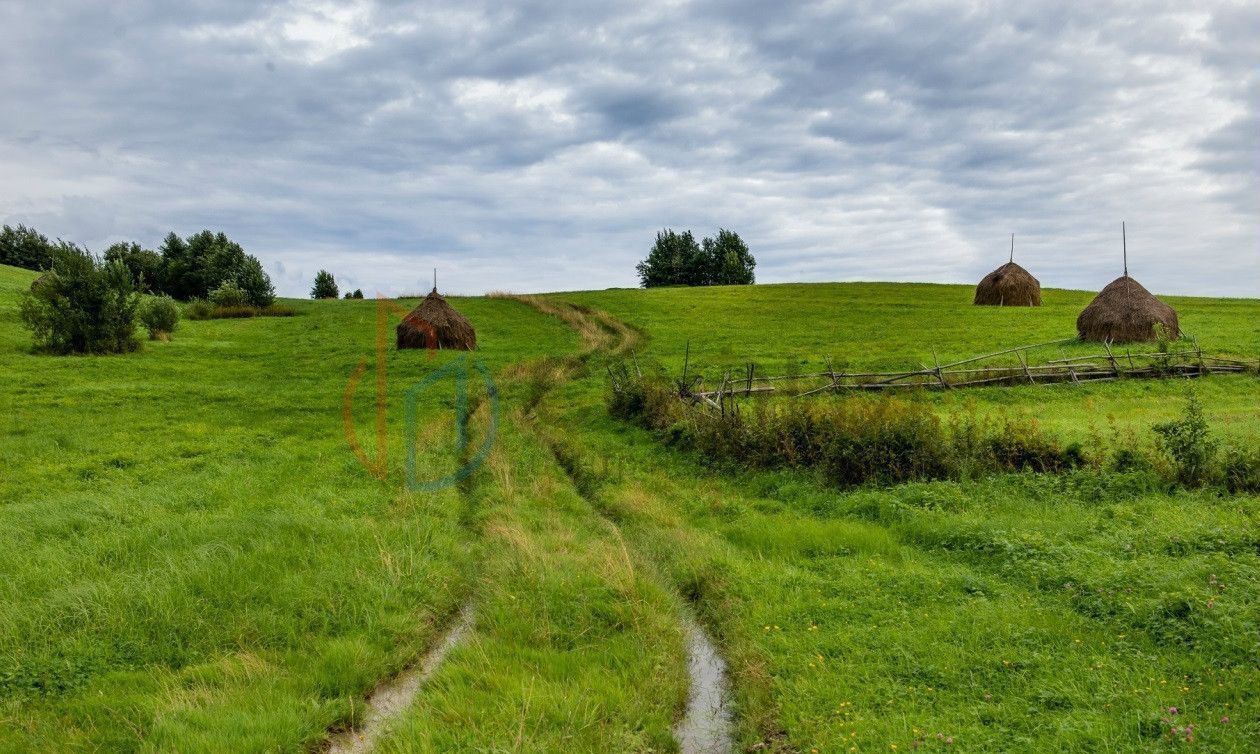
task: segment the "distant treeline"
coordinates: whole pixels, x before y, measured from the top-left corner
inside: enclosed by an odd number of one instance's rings
[[[647,258],[636,267],[642,287],[678,286],[737,285],[754,283],[755,260],[748,247],[736,232],[720,229],[715,239],[706,237],[698,244],[690,230],[678,234],[671,229],[665,229],[657,233],[655,242]]]
[[[224,288],[239,290],[246,305],[266,308],[274,302],[275,294],[271,280],[256,257],[246,253],[242,247],[224,234],[203,230],[184,239],[173,233],[168,234],[157,251],[146,249],[136,242],[120,242],[107,247],[102,258],[106,264],[119,264],[126,270],[136,291],[160,295],[168,295],[178,300],[211,299],[217,290]],[[78,247],[60,240],[53,242],[34,229],[19,224],[15,227],[4,225],[0,233],[0,263],[39,271],[51,269],[61,250]]]

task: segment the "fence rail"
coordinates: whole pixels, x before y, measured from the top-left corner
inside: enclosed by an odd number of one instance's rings
[[[1203,354],[1196,340],[1192,348],[1168,352],[1116,353],[1109,343],[1103,343],[1103,353],[1048,360],[1043,363],[1030,364],[1025,354],[1034,349],[1063,344],[1072,341],[1054,341],[998,351],[941,365],[933,355],[934,366],[897,372],[873,371],[857,372],[837,371],[827,362],[825,371],[794,375],[757,375],[755,365],[749,364],[743,374],[724,373],[720,385],[705,391],[702,376],[688,376],[689,344],[682,377],[678,382],[680,397],[725,411],[725,400],[748,396],[783,395],[800,398],[833,393],[893,391],[911,389],[947,390],[983,386],[1002,386],[1097,382],[1134,378],[1193,378],[1210,374],[1260,372],[1260,363]],[[1017,364],[983,364],[1004,356],[1016,358]]]

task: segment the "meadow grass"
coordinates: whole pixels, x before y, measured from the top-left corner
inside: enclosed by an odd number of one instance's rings
[[[0,550],[0,748],[240,750],[287,749],[318,743],[329,727],[353,723],[366,690],[415,659],[470,593],[476,571],[460,493],[455,487],[424,495],[403,490],[402,396],[412,383],[454,355],[417,352],[388,353],[391,459],[385,483],[372,477],[351,455],[342,429],[341,402],[347,379],[360,359],[372,364],[376,302],[289,302],[300,314],[291,318],[182,322],[171,342],[153,342],[127,357],[56,357],[30,353],[29,338],[16,319],[16,298],[35,275],[0,267],[0,405],[3,409]],[[496,371],[526,358],[577,349],[577,338],[567,328],[516,302],[469,299],[455,302],[479,324],[486,362]],[[418,457],[421,475],[438,476],[454,465],[453,426],[442,424],[452,400],[432,395],[420,408],[425,446]],[[356,426],[372,454],[372,372],[354,400]]]
[[[650,343],[643,353],[674,371],[680,371],[688,342],[693,363],[713,377],[726,368],[741,368],[753,360],[766,374],[785,374],[793,366],[821,372],[825,357],[854,368],[903,369],[931,363],[934,349],[942,364],[1011,347],[1075,338],[1075,318],[1093,296],[1091,292],[1043,289],[1043,306],[1034,308],[971,306],[972,286],[910,283],[815,283],[693,288],[623,289],[555,294],[551,297],[600,309],[649,334]],[[1178,310],[1184,332],[1195,337],[1206,353],[1260,359],[1260,299],[1164,298]],[[1083,349],[1098,351],[1098,345],[1081,345]]]
[[[1260,499],[1168,491],[1145,476],[1079,472],[1065,476],[1014,474],[967,482],[935,482],[837,492],[798,472],[718,474],[657,443],[645,431],[600,417],[594,405],[565,423],[587,430],[577,439],[590,460],[613,457],[619,470],[596,493],[633,542],[688,596],[732,663],[743,746],[789,751],[948,750],[985,751],[1150,751],[1185,745],[1170,730],[1194,722],[1197,741],[1219,751],[1250,751],[1259,737],[1256,658],[1260,620]],[[564,403],[574,407],[583,400],[577,387]]]
[[[384,480],[375,479],[351,454],[340,422],[344,385],[361,360],[370,366],[352,402],[354,426],[373,458],[374,301],[288,302],[296,317],[182,322],[173,339],[122,357],[55,357],[32,354],[14,302],[35,275],[0,266],[0,452],[5,460],[0,489],[0,750],[314,750],[332,730],[361,722],[369,690],[419,659],[463,605],[473,605],[475,626],[381,741],[383,751],[670,751],[687,690],[680,614],[694,612],[729,662],[741,748],[761,750],[1149,751],[1182,748],[1190,722],[1196,743],[1220,751],[1253,751],[1260,740],[1260,499],[1171,490],[1148,475],[1088,471],[832,490],[808,472],[716,471],[607,414],[603,355],[629,352],[676,372],[690,338],[694,367],[712,374],[754,360],[768,371],[819,366],[824,356],[862,366],[900,368],[937,353],[944,360],[1061,336],[1088,295],[1048,290],[1042,310],[974,309],[964,287],[858,284],[556,294],[539,300],[451,299],[478,327],[479,352],[499,384],[502,413],[494,449],[475,475],[434,493],[405,490],[402,407],[407,389],[460,354],[388,351],[389,459]],[[943,411],[1028,413],[1072,438],[1122,429],[1149,433],[1149,422],[1178,414],[1185,382],[1140,382],[913,395]],[[1260,343],[1256,301],[1173,299],[1206,351],[1254,357]],[[451,472],[468,458],[455,444],[451,393],[437,389],[419,401],[418,472],[425,479]],[[1255,378],[1211,377],[1195,383],[1217,433],[1256,437]],[[488,432],[489,396],[474,389],[473,447]]]
[[[958,750],[975,751],[1141,751],[1175,749],[1193,742],[1220,751],[1250,751],[1260,739],[1257,658],[1260,654],[1260,499],[1173,490],[1151,476],[1085,470],[1063,475],[1007,474],[974,480],[835,491],[807,472],[719,472],[662,445],[652,434],[606,416],[603,385],[570,383],[554,401],[589,464],[618,468],[591,492],[632,541],[692,603],[731,661],[743,747],[790,751]],[[691,367],[709,373],[753,360],[770,372],[821,364],[823,355],[865,368],[897,368],[924,357],[922,331],[934,334],[942,361],[1054,338],[1088,296],[1049,290],[1043,311],[978,309],[957,301],[961,287],[838,284],[703,290],[611,291],[555,295],[608,310],[647,334],[639,359],[679,373],[685,344],[691,339]],[[1182,411],[1185,380],[911,394],[941,410],[1031,415],[1072,440],[1127,431],[1150,437],[1149,424]],[[1216,351],[1241,355],[1258,350],[1256,301],[1176,300],[1186,322]],[[1255,377],[1213,377],[1194,383],[1217,433],[1253,443],[1258,433]],[[1003,327],[978,328],[1010,316]]]
[[[508,751],[673,751],[672,725],[686,698],[686,676],[677,598],[623,540],[620,531],[575,490],[539,436],[536,422],[519,415],[512,417],[474,493],[476,528],[481,533],[475,629],[453,652],[419,703],[395,724],[379,750],[390,752]]]
[[[637,356],[643,364],[658,364],[669,376],[680,376],[689,349],[688,372],[706,377],[706,385],[716,386],[728,369],[740,376],[750,362],[762,376],[825,372],[828,359],[837,371],[916,369],[1016,347],[1075,338],[1075,317],[1094,295],[1088,292],[1044,289],[1042,308],[971,306],[972,286],[901,283],[819,283],[638,290],[619,289],[559,294],[552,297],[605,310],[648,335]],[[1254,376],[1224,376],[1187,385],[1185,380],[1127,380],[1118,384],[1048,385],[910,393],[910,399],[931,402],[944,415],[960,412],[1033,419],[1071,442],[1147,428],[1154,422],[1174,418],[1181,409],[1188,387],[1198,390],[1211,420],[1226,435],[1243,436],[1260,432],[1260,418],[1255,399],[1260,383]],[[1186,337],[1192,336],[1206,354],[1260,361],[1260,299],[1165,298],[1178,310]],[[1066,342],[1038,349],[1028,355],[1030,362],[1103,352],[1100,344]],[[1156,344],[1116,345],[1115,353],[1152,351]],[[1179,347],[1190,348],[1194,343],[1184,339]]]

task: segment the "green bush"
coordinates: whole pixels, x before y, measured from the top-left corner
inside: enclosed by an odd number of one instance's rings
[[[193,320],[204,320],[211,319],[214,308],[210,302],[204,299],[194,299],[184,307],[184,315],[186,319]]]
[[[1222,475],[1225,486],[1232,493],[1260,493],[1260,449],[1246,449],[1234,447],[1229,449],[1226,453],[1222,464]]]
[[[1066,453],[1055,441],[1040,430],[1035,421],[1020,422],[1008,420],[987,441],[995,466],[1000,469],[1011,471],[1029,470],[1039,472],[1051,472],[1075,465],[1074,457],[1081,455],[1079,445],[1072,454]]]
[[[39,286],[22,296],[20,307],[20,318],[32,332],[36,348],[56,353],[121,353],[135,350],[139,345],[134,334],[138,300],[128,270],[120,263],[102,263],[85,250],[71,244],[59,243],[53,250],[51,269]]]
[[[1208,423],[1196,394],[1190,391],[1182,418],[1154,425],[1152,429],[1159,437],[1159,446],[1173,461],[1177,481],[1187,486],[1199,486],[1209,481],[1213,473],[1218,444],[1210,435]]]
[[[250,306],[249,295],[234,281],[227,281],[210,293],[209,300],[216,308],[237,308]]]
[[[176,302],[170,296],[152,296],[142,301],[139,307],[139,319],[148,331],[151,339],[166,339],[177,327],[180,317],[180,309]]]

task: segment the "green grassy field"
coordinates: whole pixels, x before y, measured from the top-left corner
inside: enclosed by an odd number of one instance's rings
[[[805,473],[720,473],[607,415],[601,355],[626,334],[587,315],[561,320],[513,299],[453,299],[478,328],[479,357],[494,374],[502,396],[498,435],[486,464],[464,482],[432,493],[405,490],[403,405],[407,389],[458,355],[388,351],[389,459],[384,480],[375,479],[352,455],[340,415],[347,379],[362,360],[370,365],[353,403],[354,425],[372,455],[375,302],[294,302],[295,318],[183,322],[173,338],[124,357],[56,357],[32,354],[15,302],[34,275],[0,266],[0,450],[6,462],[0,485],[0,750],[317,751],[330,731],[361,722],[366,693],[422,656],[461,606],[472,605],[477,623],[380,743],[385,751],[671,751],[687,687],[680,614],[696,613],[729,663],[740,748],[779,751],[1153,751],[1189,745],[1170,729],[1194,723],[1193,745],[1216,751],[1255,751],[1260,735],[1260,499],[1164,489],[1142,476],[1088,471],[831,491]],[[773,373],[831,358],[854,365],[901,368],[938,353],[942,360],[1066,336],[1087,294],[1047,290],[1042,310],[974,309],[960,286],[842,284],[554,294],[549,299],[603,309],[640,331],[639,358],[677,371],[689,340],[694,365],[711,373],[752,360]],[[1179,412],[1184,381],[1132,382],[919,396],[944,411],[1027,412],[1064,435],[1086,437],[1118,422],[1136,432]],[[1260,301],[1172,299],[1205,351],[1254,358],[1260,351]],[[1209,377],[1194,383],[1217,432],[1240,440],[1260,436],[1255,377]],[[419,401],[418,474],[434,479],[459,465],[448,392],[432,392]],[[487,432],[491,403],[478,394],[473,444]]]

